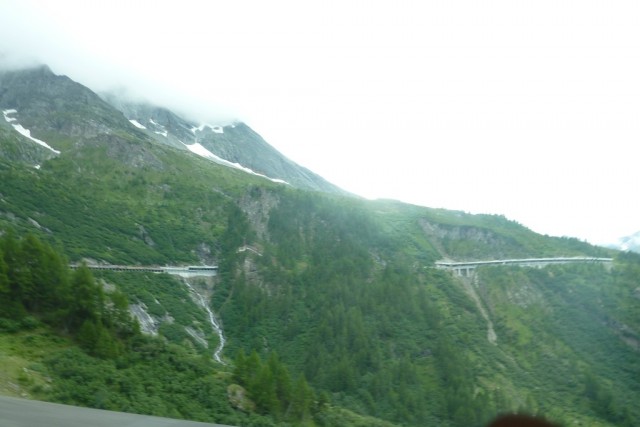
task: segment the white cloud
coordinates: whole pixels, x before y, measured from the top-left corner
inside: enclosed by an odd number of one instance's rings
[[[332,2],[316,4],[290,1],[179,2],[0,2],[0,49],[22,60],[35,55],[54,69],[99,90],[126,85],[133,94],[179,109],[208,122],[241,117],[286,155],[349,190],[371,197],[391,197],[429,206],[504,214],[543,233],[574,235],[594,241],[610,240],[640,229],[640,203],[633,198],[638,182],[633,148],[640,135],[640,29],[634,21],[640,11],[638,3],[625,0],[611,4],[541,1],[527,4],[509,1],[470,2]]]

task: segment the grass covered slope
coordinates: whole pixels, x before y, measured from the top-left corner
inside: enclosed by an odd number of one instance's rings
[[[238,425],[266,426],[299,424],[312,425],[391,425],[380,421],[330,407],[326,401],[318,401],[313,390],[302,376],[293,377],[273,352],[268,361],[261,361],[255,351],[243,364],[241,357],[234,368],[214,363],[209,356],[190,347],[141,334],[137,324],[128,314],[126,297],[115,288],[99,284],[84,265],[71,273],[63,260],[48,246],[31,234],[20,239],[9,230],[0,237],[0,293],[3,303],[0,307],[0,358],[3,368],[0,372],[0,392],[7,394],[104,409]],[[169,299],[163,294],[162,301],[166,304]],[[171,314],[178,316],[178,310],[172,309]],[[168,279],[162,274],[160,280]]]
[[[22,229],[38,229],[45,236],[55,237],[63,244],[72,260],[84,257],[113,262],[144,264],[194,261],[198,259],[196,252],[198,245],[212,246],[223,232],[226,221],[226,212],[240,193],[242,188],[264,180],[224,167],[216,167],[194,155],[140,143],[129,150],[105,145],[84,147],[67,156],[61,156],[48,162],[39,170],[0,160],[1,187],[0,220]],[[128,158],[139,148],[139,156],[148,157],[141,165]]]
[[[638,272],[640,258],[631,254],[621,254],[617,259],[614,269],[610,272],[597,265],[554,266],[541,270],[485,268],[480,272],[477,287],[494,320],[501,350],[512,359],[511,369],[526,380],[528,398],[546,412],[566,416],[590,415],[601,418],[615,425],[634,425],[640,416],[635,404],[640,390],[640,366],[638,355],[640,348],[640,302]],[[549,384],[554,384],[553,393],[549,389]]]
[[[470,253],[486,260],[503,256],[600,255],[603,250],[575,240],[543,237],[501,217],[469,215],[386,202],[372,202],[293,190],[222,167],[213,166],[191,155],[150,145],[138,152],[152,160],[140,164],[121,158],[120,151],[98,144],[49,161],[38,170],[7,162],[0,165],[2,222],[22,232],[30,230],[75,261],[82,258],[129,264],[217,263],[221,271],[213,290],[212,308],[221,317],[228,342],[225,356],[234,366],[240,350],[267,361],[275,354],[293,382],[304,375],[319,401],[357,413],[408,425],[480,425],[500,411],[524,409],[548,414],[561,421],[610,425],[637,418],[630,403],[637,394],[636,370],[627,353],[607,355],[608,340],[627,339],[637,331],[636,323],[621,320],[630,331],[601,330],[607,340],[582,342],[584,335],[566,343],[561,333],[570,335],[583,328],[577,317],[563,318],[562,326],[537,320],[548,306],[568,314],[571,302],[541,293],[540,305],[512,306],[509,293],[523,292],[526,287],[501,288],[500,280],[508,280],[510,271],[497,269],[493,277],[479,279],[476,291],[499,336],[496,346],[487,340],[487,322],[465,286],[447,273],[431,268],[435,260],[445,257],[464,259]],[[49,359],[53,370],[67,373],[56,380],[72,393],[75,382],[89,381],[93,388],[70,395],[50,394],[57,400],[95,406],[97,401],[79,398],[107,390],[102,402],[117,410],[119,404],[136,411],[149,411],[135,392],[123,401],[122,389],[110,387],[109,376],[119,376],[117,362],[92,362],[91,356],[73,351],[62,358],[97,366],[110,375],[91,377],[91,368],[73,375],[67,366]],[[602,286],[592,271],[576,269],[575,275],[592,287],[606,286],[613,290],[603,315],[618,319],[612,308],[627,305],[626,317],[633,318],[637,306],[623,288],[633,282],[635,273],[601,272],[598,277],[627,277]],[[162,333],[175,347],[160,345],[145,364],[176,352],[200,361],[204,352],[178,328],[164,326]],[[162,298],[162,280],[148,277],[145,295],[130,276],[105,276],[134,302]],[[276,400],[260,400],[255,416],[283,417],[285,412]],[[277,387],[266,372],[263,381],[243,381],[249,395],[258,397],[262,386]],[[548,348],[534,344],[540,336],[570,350],[549,355]],[[627,375],[624,385],[628,397],[601,379]],[[578,346],[602,345],[600,358],[588,358]],[[586,393],[580,388],[589,372],[595,379],[595,392]],[[222,370],[227,385],[242,381],[231,372]],[[555,370],[536,363],[550,357]],[[151,372],[175,369],[140,365]],[[168,389],[153,399],[171,399]],[[182,417],[199,412],[175,409]],[[539,271],[516,270],[526,277]],[[612,410],[594,409],[605,402]],[[619,265],[635,265],[631,258]],[[135,369],[125,376],[136,378]],[[565,377],[577,378],[567,385]],[[535,289],[547,285],[535,282]],[[143,363],[132,359],[127,364]]]
[[[586,304],[595,296],[587,291],[576,295],[576,300],[558,300],[553,294],[540,296],[539,305],[528,304],[512,318],[517,333],[518,324],[528,345],[526,355],[520,354],[515,332],[505,328],[503,317],[515,311],[510,305],[499,306],[487,297],[485,289],[495,292],[496,299],[528,291],[526,285],[500,290],[500,281],[509,277],[510,270],[495,269],[495,276],[483,279],[483,288],[476,283],[467,284],[431,267],[430,261],[441,255],[436,249],[441,242],[416,233],[424,217],[434,222],[432,210],[394,205],[395,211],[383,211],[378,203],[283,194],[269,217],[261,254],[234,255],[214,299],[214,306],[221,313],[234,344],[266,352],[277,348],[282,360],[302,371],[314,386],[329,393],[332,400],[357,411],[412,425],[480,425],[498,412],[521,410],[551,415],[558,421],[608,425],[631,422],[637,419],[631,401],[638,396],[637,367],[632,361],[637,347],[610,346],[621,339],[613,329],[599,329],[608,341],[595,341],[586,336],[566,343],[561,333],[572,335],[584,330],[583,319],[564,315],[561,328],[539,318],[548,307],[571,314],[573,303]],[[602,250],[576,240],[544,238],[499,217],[468,217],[467,229],[482,229],[485,235],[510,236],[505,227],[518,231],[506,256],[539,256],[535,248],[544,247],[544,254],[599,254]],[[629,381],[608,413],[594,411],[579,386],[569,392],[566,378],[580,373],[571,368],[576,362],[588,370],[611,370],[612,376]],[[638,260],[622,260],[612,272],[581,266],[563,267],[593,289],[607,287],[622,300],[630,297],[636,278],[632,272]],[[550,357],[545,347],[536,342],[549,336],[571,350],[551,356],[554,370],[537,361]],[[609,357],[584,359],[577,349],[598,345],[602,354],[615,348]],[[478,303],[496,325],[497,345],[487,339],[487,322]],[[535,282],[534,288],[558,286],[572,293],[571,282]],[[545,272],[552,278],[554,269],[534,270],[516,269],[524,278]],[[485,258],[497,258],[507,250],[500,244],[494,253],[485,241]],[[238,220],[236,228],[247,237],[251,229],[250,220]],[[625,333],[638,336],[637,317]],[[626,284],[614,279],[618,274],[628,278]],[[624,303],[638,309],[637,299]],[[465,218],[450,212],[458,224]],[[473,292],[481,294],[477,304],[472,297]],[[602,315],[617,316],[605,308]],[[583,380],[576,378],[568,382],[577,384]],[[469,247],[480,244],[471,240]]]
[[[463,260],[583,255],[604,257],[616,253],[572,239],[541,236],[501,216],[468,214],[298,190],[203,160],[191,153],[158,144],[83,89],[75,87],[68,112],[25,102],[17,108],[25,124],[63,153],[50,159],[20,148],[23,141],[0,128],[0,230],[16,230],[14,249],[3,248],[7,277],[3,302],[2,346],[8,370],[4,378],[34,396],[76,404],[246,425],[295,424],[320,425],[409,425],[480,426],[500,411],[540,412],[566,424],[631,425],[638,424],[639,376],[637,362],[640,323],[638,316],[639,259],[620,253],[611,272],[594,266],[563,266],[539,270],[499,268],[478,271],[477,281],[464,282],[432,266],[440,258]],[[228,366],[213,363],[207,350],[185,332],[187,327],[199,328],[210,348],[218,341],[179,280],[153,275],[102,274],[97,279],[65,270],[67,259],[138,265],[161,264],[217,264],[220,274],[209,286],[211,306],[222,321],[227,342],[224,358]],[[174,319],[161,325],[158,338],[146,337],[128,325],[127,302],[145,305],[155,316]],[[20,259],[43,267],[37,275],[8,273]],[[26,84],[14,98],[47,94],[47,85],[34,95]],[[495,343],[487,339],[490,327],[496,333]],[[118,307],[116,321],[108,307]]]

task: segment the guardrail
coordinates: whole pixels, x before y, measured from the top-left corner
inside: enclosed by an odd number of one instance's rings
[[[469,276],[477,267],[486,266],[492,266],[511,265],[527,267],[542,268],[548,265],[556,264],[579,263],[598,263],[611,264],[614,258],[582,257],[557,257],[553,258],[537,258],[515,259],[490,260],[482,261],[437,261],[435,264],[437,268],[452,270],[457,276]]]
[[[217,276],[218,266],[132,266],[118,265],[96,264],[85,264],[87,268],[92,270],[113,271],[140,272],[165,273],[184,277],[207,276]],[[69,268],[76,269],[81,265],[77,264],[71,264]]]

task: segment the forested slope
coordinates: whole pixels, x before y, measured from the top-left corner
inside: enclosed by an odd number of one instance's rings
[[[481,271],[478,281],[471,283],[497,328],[497,344],[487,341],[487,324],[461,280],[431,267],[440,242],[415,232],[425,218],[434,221],[434,211],[410,208],[399,212],[383,211],[380,204],[349,200],[326,200],[313,196],[300,194],[282,199],[270,216],[262,256],[247,254],[235,257],[214,297],[214,305],[223,316],[235,345],[267,351],[277,348],[282,359],[305,373],[311,384],[330,393],[333,400],[358,411],[413,425],[444,424],[447,419],[454,425],[480,425],[498,412],[521,410],[549,414],[561,421],[580,420],[595,423],[594,417],[620,424],[637,419],[630,398],[638,394],[638,366],[633,361],[637,355],[638,315],[626,308],[625,336],[610,325],[622,321],[612,306],[595,312],[590,306],[602,294],[638,309],[636,259],[623,258],[611,273],[600,266],[567,266],[540,270],[521,268],[514,270],[525,279],[511,281],[511,288],[500,287],[501,280],[509,280],[512,269]],[[505,228],[515,229],[511,255],[590,254],[611,253],[572,239],[543,238],[501,217],[468,217],[467,230],[480,226],[484,235],[509,236]],[[609,378],[619,378],[626,385],[602,390],[614,390],[606,414],[582,390],[585,374],[610,369]],[[518,309],[515,325],[526,325],[527,352],[523,354],[513,326],[504,319]],[[541,295],[536,304],[523,303],[516,298],[532,287]],[[550,352],[543,342],[548,339],[572,350]],[[241,218],[236,226],[241,236],[250,235],[250,225]],[[606,344],[584,334],[590,326],[608,340]],[[554,293],[544,294],[546,288],[575,295],[573,299],[561,299]],[[597,349],[591,353],[610,354],[598,359],[579,353],[592,346]],[[506,249],[501,244],[494,253],[485,251],[486,259],[497,258]],[[474,245],[491,248],[485,241],[464,241],[470,249]],[[556,310],[559,317],[548,320],[545,311]],[[578,290],[568,276],[585,284]],[[450,213],[455,222],[462,221],[460,213]],[[575,388],[568,392],[565,374]],[[570,369],[576,363],[583,369]],[[608,316],[608,326],[601,325]]]
[[[49,75],[40,94],[26,83],[2,99],[19,101],[17,117],[62,153],[33,148],[6,123],[0,124],[0,293],[0,354],[7,369],[0,374],[0,391],[82,405],[244,425],[399,425],[480,426],[500,412],[519,410],[542,414],[568,425],[638,425],[640,418],[635,402],[640,401],[640,260],[635,256],[589,245],[576,239],[543,236],[498,215],[479,215],[303,190],[210,162],[194,154],[155,141],[98,98],[66,80],[61,88]],[[97,272],[95,278],[84,268],[71,272],[66,265],[81,262],[140,265],[219,265],[217,278],[193,283],[221,322],[227,340],[221,364],[211,361],[212,349],[220,342],[183,280],[165,275]],[[481,269],[471,279],[461,279],[433,266],[438,259],[469,260],[554,256],[614,256],[612,270],[582,264],[533,269],[500,267]],[[144,335],[128,313],[145,312],[156,325]],[[59,98],[45,97],[50,88]],[[60,92],[68,84],[75,90]]]
[[[145,404],[140,393],[165,387],[148,384],[134,393],[125,391],[130,386],[112,387],[112,377],[139,378],[136,369],[158,372],[158,382],[175,368],[156,364],[177,352],[206,364],[204,368],[181,368],[189,371],[207,369],[222,372],[218,392],[235,383],[247,390],[249,412],[276,422],[286,420],[293,386],[312,397],[295,414],[318,424],[329,423],[340,412],[318,412],[317,405],[337,405],[358,413],[408,425],[481,425],[498,412],[523,410],[551,415],[555,420],[621,425],[639,417],[631,403],[638,394],[638,367],[633,363],[638,329],[635,259],[627,257],[618,262],[612,272],[566,266],[563,271],[585,283],[584,289],[610,289],[608,304],[593,321],[604,340],[594,341],[584,332],[585,322],[597,313],[590,309],[570,317],[572,304],[588,307],[598,295],[577,293],[574,299],[564,299],[543,289],[573,289],[556,281],[556,270],[515,269],[521,280],[510,279],[511,269],[481,272],[475,287],[498,332],[497,345],[487,341],[487,324],[463,284],[444,271],[433,269],[433,262],[443,256],[461,259],[473,252],[488,260],[502,256],[597,255],[613,253],[572,239],[546,238],[504,218],[425,209],[391,202],[374,202],[289,189],[226,169],[205,167],[198,159],[165,151],[153,152],[162,163],[161,169],[124,164],[116,157],[102,156],[99,146],[48,161],[39,171],[6,162],[2,166],[2,222],[22,235],[29,231],[54,244],[62,257],[134,264],[217,263],[221,273],[212,285],[211,305],[222,321],[228,342],[223,355],[229,367],[215,367],[201,358],[211,354],[193,343],[181,328],[202,321],[179,313],[199,310],[190,302],[177,309],[161,289],[170,289],[152,276],[144,279],[146,293],[139,292],[143,279],[112,273],[101,279],[125,293],[132,303],[160,301],[157,315],[178,318],[178,323],[161,325],[160,335],[179,348],[153,341],[109,361],[91,362],[91,349],[49,358],[46,366],[55,386],[46,398],[95,407],[97,392],[108,408],[244,423],[244,413],[230,405],[221,410],[221,418],[200,416],[202,409],[161,411],[152,408],[174,393],[192,393],[173,388],[155,396],[156,404]],[[534,288],[538,303],[519,305],[518,294]],[[73,375],[63,360],[76,360],[72,366],[100,366],[99,375],[90,367]],[[118,364],[141,366],[125,373],[118,370]],[[553,307],[560,317],[547,320],[544,314]],[[553,351],[538,342],[539,338],[554,343]],[[154,357],[139,356],[149,344]],[[287,369],[279,384],[272,374]],[[186,293],[172,301],[188,301]],[[594,357],[584,350],[595,345]],[[90,393],[82,384],[92,384]]]

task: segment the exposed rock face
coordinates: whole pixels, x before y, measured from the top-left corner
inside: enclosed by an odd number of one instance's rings
[[[497,340],[497,335],[495,331],[493,323],[488,313],[483,304],[482,300],[479,296],[475,289],[477,285],[477,275],[473,279],[463,278],[459,278],[463,285],[464,289],[474,302],[480,313],[487,323],[487,339],[491,344],[496,344]]]
[[[419,225],[432,243],[444,258],[471,260],[500,259],[516,253],[519,245],[510,236],[499,235],[490,230],[472,226],[464,226],[439,224],[420,218]]]
[[[155,243],[147,231],[144,226],[139,224],[138,226],[139,234],[140,239],[144,241],[147,245],[151,246],[155,246]]]
[[[120,160],[129,166],[161,169],[163,164],[151,148],[152,138],[129,122],[123,114],[108,104],[88,88],[66,77],[53,74],[47,66],[33,69],[5,72],[0,73],[0,108],[4,111],[10,110],[20,125],[29,130],[32,137],[45,141],[53,147],[56,151],[49,150],[30,142],[4,124],[0,125],[0,156],[10,160],[26,162],[37,167],[44,161],[54,157],[60,150],[64,156],[75,156],[79,148],[106,147],[106,155]]]
[[[93,138],[102,134],[109,134],[114,127],[121,127],[124,119],[121,113],[111,107],[90,90],[65,76],[56,76],[47,66],[33,69],[0,73],[0,107],[16,109],[25,127],[46,139],[54,133],[76,138]]]
[[[132,315],[137,319],[140,326],[141,331],[146,334],[153,335],[157,335],[160,324],[157,320],[148,313],[146,307],[142,302],[138,304],[130,304],[129,309]]]
[[[321,177],[289,160],[271,146],[259,135],[243,122],[225,126],[216,123],[202,124],[179,116],[165,108],[142,103],[126,102],[114,95],[99,96],[86,87],[64,76],[55,75],[48,67],[42,66],[34,69],[0,72],[0,109],[17,111],[22,125],[31,131],[34,137],[51,143],[54,148],[68,155],[72,148],[88,146],[105,145],[109,147],[108,156],[119,158],[136,167],[143,165],[161,169],[162,163],[144,147],[154,142],[181,150],[190,150],[199,153],[206,151],[220,158],[220,163],[270,178],[277,182],[284,181],[295,187],[333,193],[345,193],[341,189],[329,183]],[[27,149],[16,144],[8,148],[4,142],[0,154],[4,158],[26,161],[35,166],[53,155],[36,148]]]
[[[202,346],[205,348],[209,347],[208,343],[205,338],[204,334],[201,330],[197,330],[192,327],[188,326],[186,328],[185,326],[185,331],[193,338]]]
[[[257,133],[244,123],[237,124],[224,127],[222,133],[206,128],[199,137],[199,142],[206,148],[228,161],[236,162],[257,172],[273,178],[282,179],[295,187],[312,190],[335,193],[345,193],[342,190],[305,168],[300,166],[288,159],[272,147]]]
[[[13,162],[22,162],[35,167],[56,156],[54,152],[42,146],[30,141],[27,141],[16,132],[11,129],[7,124],[1,122],[5,121],[0,116],[0,138],[3,142],[0,146],[0,157]]]
[[[103,99],[116,109],[122,112],[127,119],[136,122],[144,128],[144,132],[158,142],[182,150],[187,150],[184,144],[190,144],[194,142],[195,135],[192,131],[196,124],[181,118],[169,110],[165,108],[153,106],[148,104],[129,102],[113,94],[106,93],[101,95]]]
[[[270,145],[257,133],[244,123],[240,122],[223,126],[215,123],[203,124],[179,116],[167,109],[142,103],[135,103],[126,101],[114,94],[103,94],[102,96],[106,101],[124,114],[129,120],[133,120],[144,128],[139,130],[159,142],[182,150],[186,149],[185,144],[191,145],[197,143],[213,154],[231,163],[236,163],[257,173],[275,179],[279,179],[299,188],[334,193],[346,193],[316,174],[288,159]]]
[[[279,198],[273,193],[260,188],[256,188],[242,198],[239,203],[240,207],[246,215],[252,227],[256,232],[258,238],[262,240],[268,240],[268,223],[271,210],[277,207],[279,203]]]
[[[217,265],[217,261],[212,251],[212,249],[207,243],[202,242],[196,247],[195,252],[199,260],[201,265]]]
[[[230,384],[227,389],[227,394],[230,404],[235,408],[244,412],[253,412],[255,409],[255,404],[249,399],[247,391],[241,386],[237,384]]]
[[[425,232],[441,240],[447,239],[456,240],[470,240],[487,244],[493,245],[500,242],[500,237],[496,235],[491,231],[475,227],[467,226],[447,226],[440,224],[433,223],[423,219],[421,219],[420,224]]]

